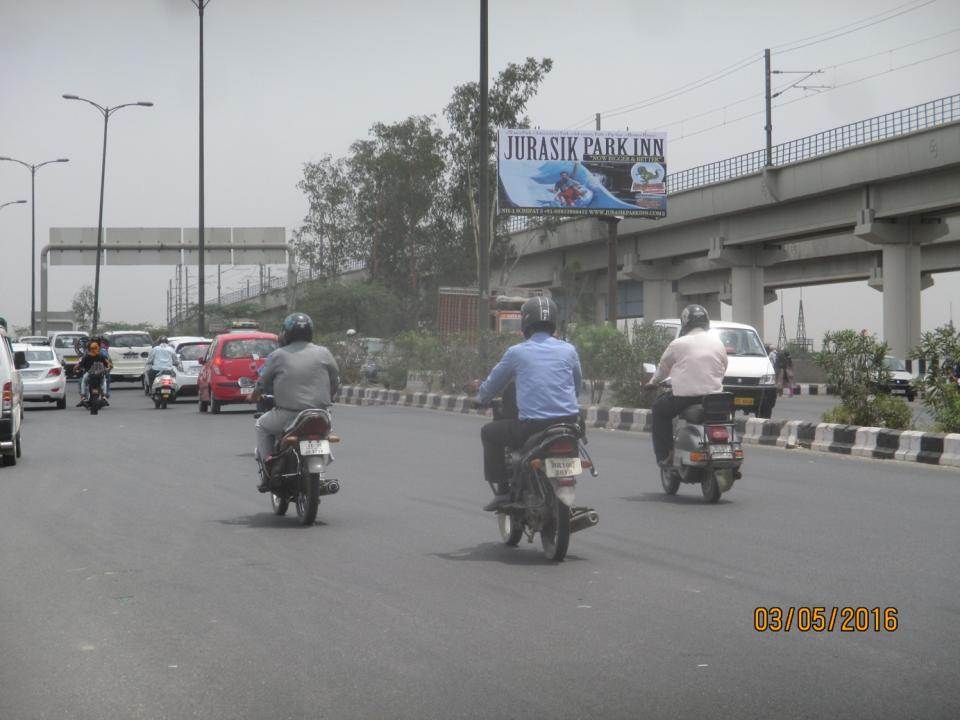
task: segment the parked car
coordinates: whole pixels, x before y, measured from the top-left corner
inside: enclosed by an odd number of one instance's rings
[[[21,344],[27,345],[50,346],[50,338],[43,336],[23,336],[16,341]]]
[[[369,383],[382,383],[384,380],[382,376],[385,362],[394,351],[393,343],[379,338],[364,338],[360,341],[363,348],[365,360],[361,369],[364,379]]]
[[[210,411],[216,415],[224,404],[251,404],[253,390],[258,377],[258,371],[264,364],[267,356],[278,347],[278,335],[257,331],[226,333],[218,336],[211,342],[201,362],[202,366],[198,378],[198,404],[200,413]]]
[[[53,349],[68,376],[73,376],[73,371],[76,364],[79,360],[79,356],[75,348],[76,340],[87,336],[85,332],[71,331],[61,331],[50,334],[50,345]]]
[[[103,337],[107,341],[109,354],[113,365],[110,375],[111,381],[125,381],[142,382],[144,363],[153,344],[153,340],[148,333],[136,330],[123,330],[103,333]]]
[[[29,367],[20,371],[23,401],[52,402],[56,403],[58,409],[66,409],[66,376],[63,368],[53,350],[49,347],[37,346],[16,343],[12,346],[14,351],[23,353]]]
[[[758,418],[770,418],[777,399],[776,378],[775,371],[757,331],[751,326],[734,322],[711,321],[709,332],[717,335],[724,344],[728,357],[727,373],[723,381],[724,390],[734,394],[734,407],[746,413],[755,413]],[[680,319],[655,320],[655,325],[668,329],[675,338],[679,333]]]
[[[0,466],[14,466],[21,455],[21,428],[23,417],[22,383],[19,371],[29,366],[23,352],[12,351],[12,344],[1,326],[0,328]]]
[[[907,369],[905,361],[894,356],[885,356],[883,362],[890,376],[890,383],[880,389],[895,395],[904,395],[909,402],[913,402],[916,396],[917,391],[914,385],[914,377]]]

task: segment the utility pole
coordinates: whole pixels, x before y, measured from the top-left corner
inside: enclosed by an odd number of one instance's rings
[[[189,265],[184,264],[184,312],[189,316]]]
[[[490,239],[489,214],[488,110],[488,0],[480,0],[481,15],[480,24],[479,139],[478,157],[480,162],[479,173],[479,219],[478,258],[479,262],[478,275],[479,292],[478,303],[478,332],[484,332],[489,327],[489,243]]]
[[[221,304],[221,266],[219,263],[217,266],[217,305],[220,306]]]
[[[607,297],[607,320],[615,328],[617,327],[619,303],[618,298],[618,258],[617,254],[618,238],[618,227],[620,219],[616,217],[603,217],[602,220],[607,223],[608,234],[607,241],[608,256],[607,261],[608,290]],[[601,131],[601,113],[595,113],[595,126],[597,132]]]
[[[765,78],[765,131],[766,139],[765,166],[772,166],[772,116],[771,77],[771,53],[770,49],[764,49]]]
[[[199,199],[198,238],[198,336],[205,337],[205,236],[204,187],[204,70],[203,59],[204,35],[203,31],[204,11],[210,0],[190,0],[198,10],[199,16]]]

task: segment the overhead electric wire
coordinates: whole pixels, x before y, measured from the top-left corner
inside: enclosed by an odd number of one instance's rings
[[[824,93],[850,86],[891,73],[960,52],[960,47],[925,58],[898,66],[879,72],[864,76],[823,90]],[[678,138],[672,138],[670,143],[675,143],[683,140],[692,137],[763,114],[765,110],[759,110],[685,134]],[[807,95],[774,105],[775,109],[810,99],[817,95]]]
[[[911,7],[899,6],[883,13],[877,14],[835,29],[814,35],[804,39],[786,43],[774,48],[781,55],[851,34],[888,21],[900,16],[917,10],[932,4],[938,0],[926,0],[920,4],[908,3]],[[881,18],[865,24],[861,24],[874,18]],[[820,35],[828,36],[813,40]],[[888,14],[895,10],[900,10],[892,14]],[[886,14],[886,17],[879,17]],[[798,45],[795,43],[803,43]]]

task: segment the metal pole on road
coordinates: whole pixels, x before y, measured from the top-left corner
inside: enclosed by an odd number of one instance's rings
[[[480,162],[479,173],[479,219],[478,258],[479,262],[478,275],[479,294],[478,301],[478,334],[486,330],[489,324],[489,197],[488,178],[489,168],[488,147],[489,143],[488,132],[488,0],[481,0],[480,36],[479,129],[478,157]]]
[[[104,121],[102,159],[97,242],[95,269],[94,303],[91,333],[95,333],[97,329],[99,320],[99,299],[100,269],[103,246],[103,214],[105,179],[105,168],[108,122],[110,115],[120,109],[131,106],[152,107],[154,103],[147,101],[142,101],[127,103],[112,107],[102,106],[92,101],[73,94],[62,94],[63,99],[76,100],[85,102],[96,108],[103,115]]]
[[[772,166],[772,107],[771,84],[771,53],[770,49],[764,49],[765,78],[765,129],[766,139],[765,166]]]
[[[198,336],[205,337],[205,240],[204,236],[205,224],[204,195],[204,105],[203,32],[204,10],[211,0],[191,0],[199,14],[199,208],[198,231]]]
[[[18,163],[30,170],[31,176],[31,289],[31,300],[30,319],[31,335],[36,335],[36,237],[35,214],[35,179],[37,170],[47,164],[69,162],[68,158],[62,158],[46,161],[36,164],[30,164],[14,158],[4,156],[0,157],[0,161],[9,161]],[[27,201],[14,201],[18,203]]]

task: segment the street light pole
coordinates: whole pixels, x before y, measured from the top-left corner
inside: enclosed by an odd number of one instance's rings
[[[489,224],[488,147],[488,0],[480,0],[480,36],[479,123],[478,151],[479,163],[479,215],[478,232],[479,236],[478,301],[478,335],[488,329],[490,324],[489,309],[489,241],[490,229]]]
[[[103,115],[104,121],[102,159],[98,222],[97,247],[96,251],[95,272],[94,303],[91,333],[95,333],[98,327],[99,315],[99,300],[100,268],[103,245],[103,212],[105,181],[105,168],[108,122],[110,115],[122,108],[133,106],[152,107],[154,103],[147,101],[142,101],[127,103],[113,107],[103,106],[85,98],[70,94],[62,94],[63,98],[69,100],[77,100],[85,102],[96,108]]]
[[[62,158],[46,161],[36,164],[30,164],[14,158],[0,156],[0,161],[9,161],[18,163],[30,170],[31,176],[31,291],[31,309],[30,318],[31,334],[36,336],[36,309],[35,305],[36,293],[35,283],[36,279],[36,254],[35,247],[36,243],[35,220],[35,178],[37,170],[47,164],[69,162],[68,158]]]
[[[1,209],[9,205],[18,204],[24,204],[28,201],[24,200],[18,200],[14,201],[10,201],[0,204],[0,209]]]
[[[211,0],[190,0],[198,10],[199,16],[199,208],[198,231],[198,336],[205,337],[205,240],[204,183],[204,103],[203,30],[204,10]]]

